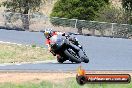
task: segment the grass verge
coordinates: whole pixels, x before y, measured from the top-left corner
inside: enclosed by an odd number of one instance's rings
[[[86,84],[82,86],[78,85],[75,79],[76,78],[69,78],[63,83],[52,83],[47,81],[43,81],[39,83],[33,83],[29,82],[18,84],[6,83],[2,83],[0,84],[0,88],[132,88],[132,83],[128,84]]]
[[[46,49],[42,47],[37,47],[33,45],[34,46],[28,46],[20,45],[12,44],[0,43],[0,63],[14,63],[29,62],[37,61],[52,60],[54,58],[53,55],[48,52],[47,49]]]

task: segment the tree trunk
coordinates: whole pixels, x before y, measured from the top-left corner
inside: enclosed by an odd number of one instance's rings
[[[27,0],[27,4],[24,11],[22,16],[23,28],[25,30],[29,30],[29,18],[28,13],[29,9],[28,2]]]
[[[81,21],[78,21],[77,19],[76,24],[76,28],[79,30],[77,31],[79,34],[83,34],[82,31],[83,25],[82,27]]]
[[[89,30],[91,31],[91,35],[94,36],[95,36],[95,31],[97,30],[94,29]]]
[[[22,18],[23,28],[25,30],[29,30],[29,19],[28,14],[22,14]]]
[[[78,28],[78,33],[80,34],[84,34],[82,32],[82,28]]]

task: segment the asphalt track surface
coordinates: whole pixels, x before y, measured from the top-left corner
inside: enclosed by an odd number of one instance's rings
[[[88,63],[74,64],[68,61],[67,60],[64,64],[60,64],[55,60],[47,62],[39,63],[32,64],[32,63],[27,64],[11,65],[0,65],[0,70],[27,70],[27,71],[31,70],[50,71],[75,71],[80,65],[86,70],[112,70],[116,71],[119,70],[124,71],[132,70],[132,40],[129,39],[115,38],[99,37],[89,36],[73,35],[76,36],[82,45],[83,45],[84,49],[88,56],[90,60],[90,62]],[[38,46],[43,46],[47,47],[44,45],[44,41],[45,39],[42,33],[38,32],[17,31],[11,30],[2,30],[1,28],[0,33],[0,41],[17,43],[22,44],[35,44]]]

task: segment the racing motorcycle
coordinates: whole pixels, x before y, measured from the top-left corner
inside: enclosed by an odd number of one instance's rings
[[[67,60],[71,61],[73,64],[73,62],[78,63],[84,62],[87,63],[89,62],[89,60],[86,54],[85,55],[85,51],[81,48],[83,47],[79,47],[72,42],[70,41],[69,40],[70,35],[66,36],[58,35],[55,36],[57,37],[52,37],[51,40],[52,42],[51,47],[51,51],[50,52],[55,56],[57,56],[57,61],[60,63],[62,63]]]

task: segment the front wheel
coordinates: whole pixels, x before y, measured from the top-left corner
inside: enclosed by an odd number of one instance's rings
[[[86,52],[82,52],[84,53],[84,58],[83,56],[84,61],[82,62],[88,63],[89,61],[89,59],[85,53]]]
[[[82,62],[80,57],[76,54],[71,51],[67,50],[64,51],[64,52],[73,62],[80,63]]]
[[[89,62],[89,58],[85,57],[84,60],[85,63],[88,63]]]

